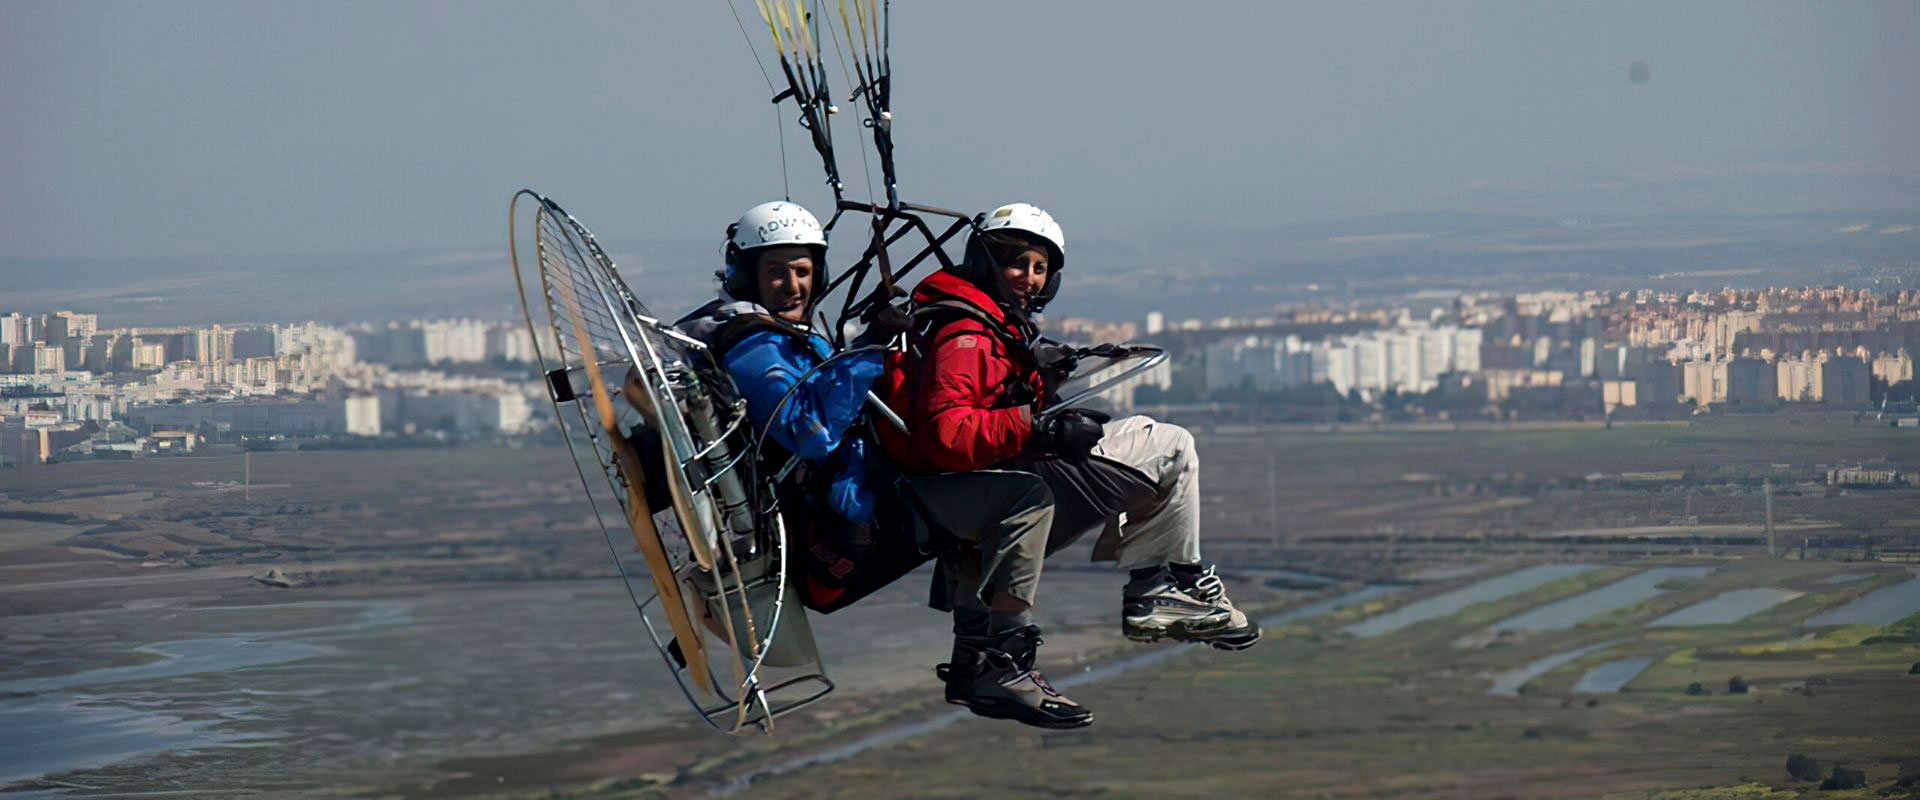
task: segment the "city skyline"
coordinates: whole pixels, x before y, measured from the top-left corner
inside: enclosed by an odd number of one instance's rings
[[[1338,308],[1303,306],[1270,316],[1171,319],[1157,310],[1144,315],[1145,337],[1164,346],[1172,358],[1120,386],[1102,401],[1122,412],[1142,405],[1221,418],[1270,418],[1331,424],[1340,420],[1659,419],[1732,409],[1769,410],[1800,404],[1855,411],[1914,401],[1914,355],[1920,352],[1920,290],[1873,291],[1835,287],[1773,288],[1763,290],[1461,293],[1444,303]],[[546,386],[532,373],[540,352],[554,352],[517,322],[446,319],[378,323],[104,327],[99,316],[63,310],[44,313],[0,312],[0,465],[16,466],[79,457],[119,457],[192,451],[202,444],[236,444],[252,437],[511,436],[537,432],[547,425]],[[1131,341],[1142,328],[1133,323],[1062,317],[1044,322],[1050,334],[1078,341]]]

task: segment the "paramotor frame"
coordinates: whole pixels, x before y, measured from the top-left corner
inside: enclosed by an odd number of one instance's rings
[[[803,611],[787,603],[789,543],[771,491],[746,491],[762,480],[747,454],[744,405],[703,344],[664,325],[635,297],[591,232],[549,198],[524,189],[510,201],[509,245],[522,309],[558,423],[620,576],[649,635],[689,702],[709,725],[730,733],[750,725],[770,730],[773,718],[824,697],[831,689]],[[583,437],[648,566],[654,589],[644,600],[635,588],[603,516],[575,442]],[[649,455],[641,448],[657,448],[650,476],[663,485],[670,513],[654,514],[648,502]],[[707,633],[722,641],[732,684],[722,680],[708,659]],[[531,227],[538,284],[521,268],[520,227]],[[537,323],[527,289],[534,284],[547,314],[544,327]],[[800,673],[768,683],[762,672],[775,665]],[[609,387],[603,369],[623,369],[627,377],[618,390]],[[697,693],[712,693],[720,703],[704,704]],[[521,199],[532,199],[530,216],[521,213]],[[571,404],[578,422],[570,422],[565,406]]]

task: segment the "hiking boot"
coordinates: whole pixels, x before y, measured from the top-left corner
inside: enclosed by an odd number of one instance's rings
[[[937,665],[936,674],[946,683],[945,694],[948,703],[965,706],[975,714],[986,718],[1007,719],[1042,728],[1067,729],[1087,727],[1093,721],[1091,712],[1059,693],[1034,666],[1041,638],[1038,626],[1027,625],[992,639],[976,642],[956,641],[954,662]]]
[[[1202,569],[1191,571],[1170,569],[1173,580],[1186,594],[1229,612],[1231,622],[1220,628],[1200,631],[1185,629],[1170,632],[1169,637],[1179,641],[1203,642],[1218,649],[1233,651],[1249,648],[1259,640],[1261,633],[1259,626],[1233,604],[1226,596],[1223,582],[1219,578],[1212,564],[1206,564]]]
[[[1194,594],[1191,586],[1184,586],[1163,566],[1157,573],[1130,581],[1123,591],[1123,634],[1129,639],[1140,642],[1153,642],[1165,638],[1187,637],[1227,627],[1233,622],[1232,612]]]

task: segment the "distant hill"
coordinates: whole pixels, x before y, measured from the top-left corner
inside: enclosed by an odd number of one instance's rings
[[[1155,309],[1178,318],[1257,314],[1285,304],[1346,302],[1396,297],[1424,289],[1495,291],[1646,287],[1709,288],[1774,284],[1841,283],[1891,287],[1920,284],[1920,211],[1737,216],[1690,214],[1556,220],[1538,216],[1446,212],[1388,214],[1313,224],[1252,228],[1186,226],[1129,240],[1075,240],[1064,293],[1052,309],[1058,315],[1134,320]],[[101,314],[105,326],[308,320],[343,322],[435,317],[516,318],[519,313],[503,244],[456,252],[424,250],[298,258],[0,259],[0,310],[47,311],[66,308]],[[709,296],[718,258],[711,241],[607,242],[629,283],[657,313],[669,317]]]
[[[43,311],[69,309],[100,314],[103,326],[314,320],[340,322],[440,317],[518,318],[519,310],[504,242],[496,251],[448,252],[411,251],[306,257],[102,259],[0,259],[0,282],[9,287],[0,301],[1,310]],[[668,309],[689,306],[710,289],[713,268],[702,262],[714,260],[710,247],[666,244],[637,248],[613,248],[624,277],[645,298]],[[689,264],[671,269],[651,267],[656,263]],[[621,253],[647,252],[651,258],[623,257]]]

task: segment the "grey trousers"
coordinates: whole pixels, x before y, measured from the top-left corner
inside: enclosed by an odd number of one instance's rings
[[[919,506],[913,514],[917,535],[938,531],[971,544],[941,556],[932,590],[931,605],[940,610],[959,608],[982,611],[995,589],[1030,606],[1034,605],[1049,532],[1054,518],[1053,498],[1044,479],[1030,472],[986,470],[971,472],[912,476],[905,479]]]

